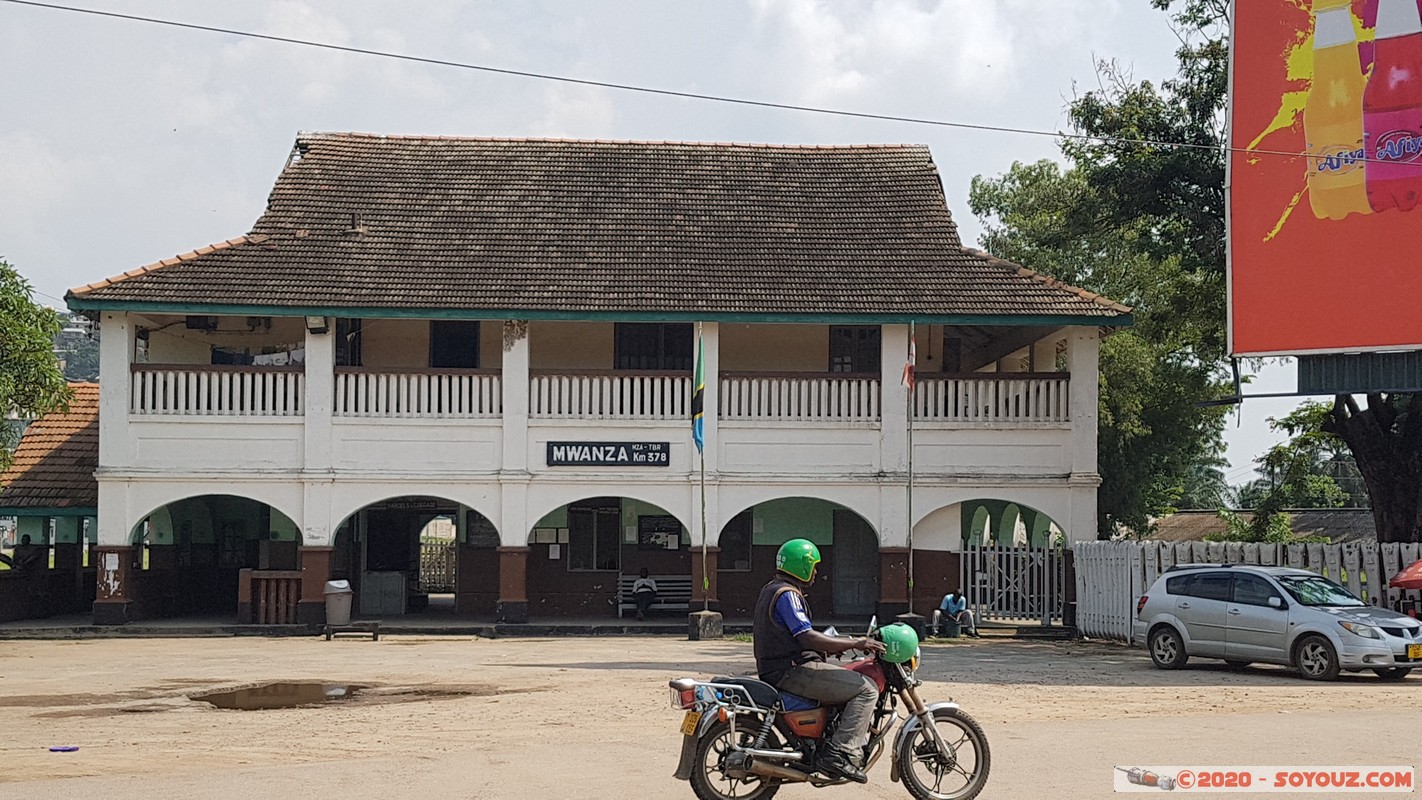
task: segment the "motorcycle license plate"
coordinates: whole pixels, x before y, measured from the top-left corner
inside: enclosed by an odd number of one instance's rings
[[[1407,657],[1410,659],[1422,659],[1422,644],[1409,644],[1407,647]]]
[[[701,715],[697,710],[689,710],[686,714],[681,725],[681,731],[684,736],[690,736],[694,735]]]

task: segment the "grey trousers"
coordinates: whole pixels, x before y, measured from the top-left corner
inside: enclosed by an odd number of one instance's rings
[[[872,720],[872,714],[878,699],[878,690],[870,679],[852,670],[822,662],[809,662],[792,668],[779,682],[778,689],[832,705],[845,704],[838,727],[830,741],[830,746],[845,755],[857,758]]]

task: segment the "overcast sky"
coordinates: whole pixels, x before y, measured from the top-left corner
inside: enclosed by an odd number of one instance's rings
[[[1014,162],[1059,156],[1051,137],[949,129],[676,99],[399,61],[0,2],[0,256],[11,262],[56,307],[67,289],[244,233],[257,218],[298,131],[797,143],[923,142],[930,146],[964,242],[976,245],[981,227],[966,208],[971,177],[1003,173]],[[1074,93],[1096,87],[1095,62],[1114,58],[1140,78],[1159,80],[1173,74],[1177,39],[1166,16],[1142,0],[747,0],[740,2],[376,2],[372,0],[256,0],[198,3],[175,0],[74,0],[77,6],[466,63],[699,93],[1044,131],[1065,130],[1065,105]],[[1270,441],[1262,419],[1293,406],[1289,401],[1247,406],[1240,425],[1230,422],[1232,480],[1247,478],[1250,460]],[[1292,389],[1290,373],[1276,369],[1254,392]]]

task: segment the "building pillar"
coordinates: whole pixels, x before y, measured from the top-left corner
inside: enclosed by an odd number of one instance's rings
[[[326,331],[318,333],[312,331],[308,325],[305,341],[305,393],[303,415],[304,453],[302,466],[304,470],[330,470],[332,463],[332,422],[335,387],[335,347],[334,320],[326,317]]]
[[[908,459],[907,446],[907,390],[901,383],[903,367],[906,363],[909,337],[907,325],[883,325],[881,329],[881,470],[886,473],[903,475],[907,470]]]
[[[100,406],[99,417],[102,421],[99,431],[99,470],[128,467],[132,462],[132,444],[129,425],[129,404],[131,364],[134,348],[135,330],[127,313],[103,312],[100,319],[100,369],[102,374],[111,378],[100,382],[99,393]],[[101,502],[99,506],[101,510],[106,506]]]
[[[308,625],[323,625],[326,621],[324,586],[331,576],[331,565],[334,548],[329,546],[303,546],[298,549],[301,574],[301,595],[298,602],[297,623]]]
[[[705,385],[703,400],[703,432],[705,467],[708,473],[714,473],[718,470],[719,396],[720,383],[719,352],[719,323],[709,322],[701,325],[704,353],[704,361],[703,365]],[[699,472],[700,466],[697,455],[693,453],[692,472]]]
[[[1069,404],[1071,431],[1070,519],[1062,521],[1068,542],[1096,539],[1097,521],[1097,488],[1100,483],[1097,458],[1098,453],[1099,358],[1100,330],[1093,326],[1069,328],[1067,357],[1070,374]]]
[[[909,600],[907,584],[908,572],[908,556],[909,552],[907,547],[881,547],[879,554],[879,600],[876,607],[876,614],[881,621],[887,622],[911,610]]]
[[[527,572],[527,562],[529,551],[528,546],[502,546],[496,549],[499,555],[499,598],[496,605],[496,621],[502,623],[528,623]]]
[[[130,546],[99,546],[96,550],[98,562],[96,599],[93,606],[93,621],[95,625],[122,625],[134,619],[132,607],[136,589],[136,574],[133,568],[134,547]]]
[[[501,375],[502,399],[502,469],[507,472],[528,472],[529,373],[530,365],[530,328],[527,320],[505,320],[503,324],[503,349]]]
[[[702,552],[700,546],[694,546],[692,550],[691,567],[692,591],[690,606],[692,612],[703,610],[709,602],[709,610],[719,611],[718,588],[717,578],[719,566],[719,547],[711,546],[706,547],[705,570],[703,574],[703,566]],[[703,575],[709,580],[709,590],[703,582]]]

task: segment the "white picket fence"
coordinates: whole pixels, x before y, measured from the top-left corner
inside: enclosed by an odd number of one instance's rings
[[[1137,600],[1164,571],[1177,564],[1206,563],[1252,564],[1291,567],[1313,571],[1339,583],[1370,604],[1390,608],[1422,602],[1422,592],[1387,587],[1388,579],[1422,556],[1422,543],[1287,544],[1283,545],[1230,542],[1194,542],[1118,541],[1114,542],[1078,542],[1072,547],[1076,580],[1076,627],[1082,636],[1130,642]]]

